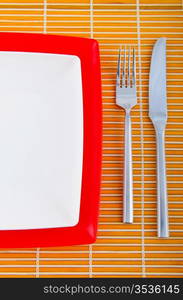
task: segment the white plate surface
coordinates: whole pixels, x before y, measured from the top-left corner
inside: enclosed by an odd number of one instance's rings
[[[76,56],[38,53],[0,52],[0,229],[24,229],[47,228],[73,226],[78,223],[80,206],[83,148],[83,104],[80,59]]]

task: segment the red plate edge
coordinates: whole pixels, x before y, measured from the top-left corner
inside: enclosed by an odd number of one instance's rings
[[[51,53],[77,55],[81,61],[83,92],[84,133],[83,166],[82,181],[80,215],[78,224],[72,227],[41,229],[11,230],[0,230],[0,247],[4,248],[15,247],[13,248],[32,247],[52,247],[87,244],[92,243],[96,240],[99,207],[101,172],[102,132],[102,113],[101,90],[101,77],[100,66],[99,49],[97,41],[93,39],[55,35],[24,33],[2,33],[0,35],[0,51],[15,51],[30,52]]]

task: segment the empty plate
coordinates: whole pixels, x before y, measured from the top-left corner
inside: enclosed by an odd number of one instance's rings
[[[92,243],[96,238],[98,219],[101,172],[101,157],[102,123],[101,86],[99,52],[98,43],[92,39],[40,34],[6,33],[0,32],[0,39],[0,177],[0,247],[12,248],[27,247],[51,247]]]

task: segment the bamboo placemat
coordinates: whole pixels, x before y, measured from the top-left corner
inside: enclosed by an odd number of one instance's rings
[[[96,38],[100,44],[101,56],[103,99],[103,165],[99,227],[97,242],[92,245],[57,248],[25,249],[0,249],[0,277],[183,277],[183,199],[182,195],[183,187],[182,183],[183,169],[182,135],[183,129],[182,110],[183,68],[183,8],[181,0],[120,0],[116,1],[108,0],[37,0],[0,0],[0,31],[31,32],[67,35]],[[167,77],[168,99],[168,121],[166,133],[166,148],[168,191],[170,234],[170,239],[157,239],[156,234],[156,171],[155,140],[154,130],[148,116],[148,79],[150,58],[153,44],[160,37],[167,37]],[[137,71],[138,105],[132,110],[134,193],[134,209],[135,217],[133,225],[122,224],[122,172],[124,121],[124,112],[115,105],[115,79],[117,56],[119,45],[130,44],[135,46],[137,54]]]

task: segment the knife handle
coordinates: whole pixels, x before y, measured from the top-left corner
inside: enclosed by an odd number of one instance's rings
[[[131,131],[131,121],[130,110],[126,110],[125,117],[125,138],[124,159],[124,172],[123,183],[124,181],[123,188],[123,222],[126,223],[133,223],[133,190],[132,161],[132,152]]]
[[[155,126],[156,132],[157,153],[157,208],[158,228],[158,237],[166,238],[169,237],[168,218],[167,192],[166,173],[165,151],[164,143],[165,145],[164,129],[159,128]]]

